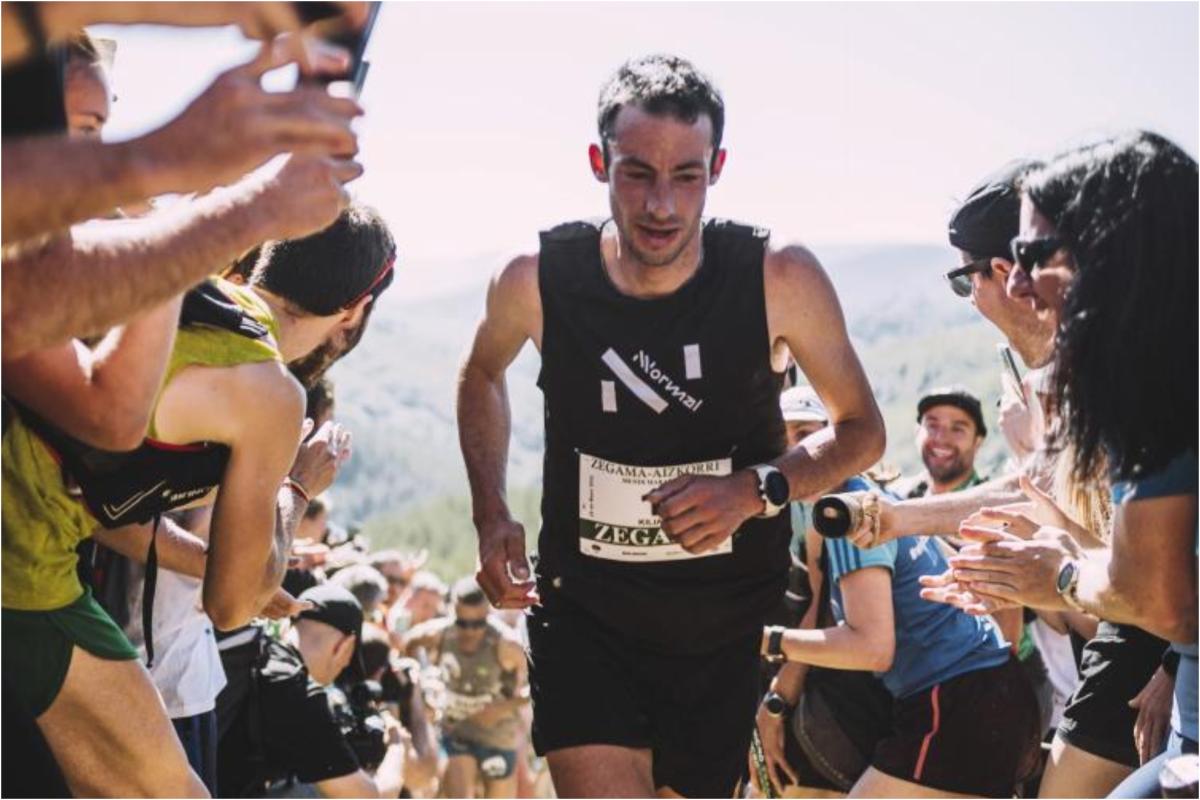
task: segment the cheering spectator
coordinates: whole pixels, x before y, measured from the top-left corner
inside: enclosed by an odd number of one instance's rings
[[[1013,249],[1019,267],[1009,288],[1025,292],[1039,315],[1059,319],[1054,397],[1073,447],[1072,471],[1080,481],[1099,480],[1103,468],[1109,473],[1116,513],[1110,547],[1083,549],[1087,534],[1031,485],[1025,488],[1035,505],[1031,516],[995,510],[987,515],[989,524],[964,526],[963,536],[980,544],[951,563],[955,572],[927,582],[930,598],[949,600],[980,614],[1010,602],[1054,610],[1070,609],[1136,625],[1171,640],[1179,656],[1173,736],[1168,752],[1196,752],[1196,453],[1195,380],[1181,379],[1180,369],[1194,370],[1196,361],[1197,165],[1177,146],[1154,134],[1141,132],[1120,136],[1060,157],[1027,180],[1022,207],[1022,232]],[[1157,759],[1116,790],[1121,796],[1152,796],[1159,763]]]

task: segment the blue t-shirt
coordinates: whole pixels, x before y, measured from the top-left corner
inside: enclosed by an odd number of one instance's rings
[[[884,567],[892,573],[892,595],[896,633],[895,649],[892,667],[880,676],[885,686],[894,697],[903,698],[959,675],[1004,664],[1010,658],[1010,648],[991,617],[973,617],[949,605],[924,600],[920,596],[919,576],[942,574],[948,567],[937,539],[927,536],[906,536],[875,548],[861,549],[844,539],[827,539],[824,544],[828,557],[834,612],[839,620],[843,620],[839,582],[844,575],[868,567]],[[868,487],[851,486],[843,491],[861,490]]]
[[[1137,481],[1115,481],[1112,486],[1113,505],[1160,497],[1197,494],[1197,485],[1200,478],[1196,450],[1189,450],[1176,457],[1161,471]],[[1177,732],[1193,741],[1198,741],[1197,706],[1197,685],[1200,680],[1197,658],[1197,643],[1172,643],[1172,648],[1181,655],[1175,679],[1175,700],[1172,715],[1172,726]]]

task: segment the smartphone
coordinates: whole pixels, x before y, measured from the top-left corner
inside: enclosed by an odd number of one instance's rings
[[[306,80],[314,83],[327,84],[339,81],[348,81],[360,91],[366,72],[364,57],[382,2],[369,2],[367,19],[361,29],[352,31],[342,28],[323,37],[328,42],[346,49],[350,55],[350,63],[346,73],[340,76],[315,76]]]
[[[1011,348],[1006,344],[1001,343],[996,345],[997,350],[1001,361],[1004,372],[1013,382],[1012,388],[1017,394],[1022,406],[1026,407],[1022,378],[1016,364]]]

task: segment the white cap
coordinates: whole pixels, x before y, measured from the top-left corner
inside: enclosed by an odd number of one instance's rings
[[[810,386],[797,386],[784,391],[780,397],[780,405],[784,422],[828,422],[828,414],[817,394]]]

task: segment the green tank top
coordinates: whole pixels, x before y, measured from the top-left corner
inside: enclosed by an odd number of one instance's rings
[[[0,604],[5,608],[35,611],[62,609],[84,593],[76,572],[76,546],[99,525],[77,494],[68,489],[53,451],[15,414],[2,438],[0,471],[2,543]],[[250,290],[213,278],[223,292],[270,331],[270,339],[255,340],[232,331],[199,326],[179,330],[163,382],[163,388],[187,365],[223,367],[281,359],[277,346],[278,326],[267,305]],[[155,439],[153,420],[148,435]]]

